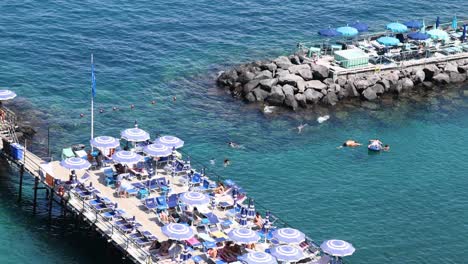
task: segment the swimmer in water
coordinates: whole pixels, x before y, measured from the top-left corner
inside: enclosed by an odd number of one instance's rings
[[[114,106],[112,109],[113,111],[117,111],[118,109],[118,108]]]
[[[84,114],[82,112],[80,115],[80,118],[83,118],[84,116]]]
[[[226,166],[230,165],[230,160],[226,158],[224,161],[224,167],[228,167]]]
[[[233,148],[238,148],[241,146],[236,143],[231,141],[227,143],[229,144],[228,145]]]
[[[175,102],[177,100],[176,96],[173,96],[173,101]]]
[[[133,105],[132,103],[130,106],[131,109],[134,109],[135,107],[134,103]]]
[[[306,125],[307,127],[307,124],[306,124],[302,124],[297,127],[298,133],[298,134],[302,133],[302,132]]]
[[[362,144],[354,140],[348,140],[346,141],[345,141],[341,147],[357,147],[362,145]]]
[[[104,109],[100,108],[99,111],[100,113],[104,113]]]
[[[390,150],[390,146],[387,144],[383,147],[383,151],[389,152],[388,151]]]
[[[153,99],[151,102],[152,105],[155,105],[156,103],[155,99],[154,101]]]
[[[211,160],[210,158],[210,163],[211,165],[215,165],[215,160],[213,157]]]

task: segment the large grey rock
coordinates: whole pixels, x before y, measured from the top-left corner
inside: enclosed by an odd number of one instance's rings
[[[306,97],[304,94],[300,93],[299,93],[295,95],[295,98],[297,102],[299,105],[300,106],[305,108],[306,106],[307,108]]]
[[[277,85],[273,87],[269,95],[266,99],[266,100],[270,105],[274,105],[279,106],[283,104],[285,97],[281,86]]]
[[[320,101],[320,100],[324,95],[320,92],[317,91],[313,89],[307,89],[304,93],[305,99],[306,97],[306,102],[309,103],[315,104]]]
[[[303,93],[305,91],[306,87],[306,82],[301,80],[302,81],[297,81],[296,85],[297,87],[297,89],[299,93]]]
[[[287,84],[282,87],[282,88],[284,95],[294,95],[294,87],[290,85]]]
[[[393,71],[388,73],[385,73],[381,80],[385,79],[389,81],[390,85],[391,86],[396,85],[398,83],[399,79],[399,71]]]
[[[297,109],[298,105],[298,103],[295,98],[294,94],[287,94],[284,101],[284,104],[289,107],[293,110],[295,111]]]
[[[296,56],[292,56],[290,59],[290,60],[293,64],[300,65],[301,63],[299,56],[295,55]]]
[[[398,93],[402,93],[400,92],[411,90],[414,86],[414,84],[412,80],[408,78],[404,78],[400,80],[399,81],[395,90]]]
[[[277,68],[277,65],[275,63],[271,62],[269,63],[263,64],[259,67],[263,70],[269,70],[271,72],[275,72]]]
[[[261,102],[262,102],[268,97],[269,93],[266,91],[262,89],[258,88],[255,89],[251,92],[255,95],[256,101]]]
[[[235,69],[231,69],[231,70],[223,72],[219,77],[218,79],[218,83],[225,86],[231,86],[237,81],[238,75],[237,71]]]
[[[433,77],[437,75],[440,71],[438,67],[432,64],[427,64],[423,69],[423,70],[425,74],[425,81],[430,81],[434,78]]]
[[[377,74],[373,74],[371,75],[366,78],[369,82],[371,86],[376,84],[377,82],[381,80],[381,77]]]
[[[371,86],[371,84],[368,80],[360,79],[358,81],[357,79],[354,83],[355,88],[359,91],[365,90],[367,88]]]
[[[315,89],[316,90],[320,90],[327,89],[327,85],[321,82],[322,81],[314,80],[310,80],[312,81],[307,81],[305,84],[305,88]]]
[[[384,78],[377,83],[380,84],[384,87],[385,92],[386,91],[388,91],[389,90],[391,86],[390,85],[390,81]]]
[[[378,83],[370,87],[371,90],[372,88],[377,95],[382,95],[385,91],[385,89],[383,85]]]
[[[311,67],[312,72],[315,79],[324,80],[322,79],[328,78],[329,73],[329,69],[325,66],[316,64],[312,64]]]
[[[456,63],[448,62],[445,66],[444,71],[448,73],[453,72],[459,73],[458,72],[458,65]]]
[[[288,68],[289,72],[293,74],[298,74],[301,69],[306,69],[310,71],[310,66],[306,64],[302,64],[300,65],[293,65]]]
[[[289,71],[284,69],[278,68],[275,73],[275,77],[277,77],[289,74],[291,73]]]
[[[296,82],[305,81],[300,76],[292,74],[288,74],[284,75],[280,75],[278,79],[279,83],[282,84],[286,84],[295,85],[298,83]]]
[[[450,78],[450,82],[453,83],[457,83],[464,82],[466,79],[466,74],[462,74],[458,72],[450,72],[449,76]]]
[[[444,73],[439,73],[432,78],[435,83],[438,84],[446,84],[450,83],[450,76],[448,74]]]
[[[272,72],[271,72],[268,70],[264,70],[262,71],[256,75],[254,79],[261,80],[267,79],[271,79],[273,77]]]
[[[255,102],[256,100],[256,99],[253,93],[251,92],[249,93],[245,96],[245,99],[250,103]]]
[[[243,86],[243,92],[244,94],[248,94],[249,93],[259,85],[259,80],[253,80],[251,81],[250,81]]]
[[[265,79],[260,81],[259,83],[262,89],[264,89],[266,91],[271,91],[271,88],[277,84],[278,83],[278,79],[277,78],[273,78],[271,79]]]
[[[336,83],[340,85],[342,87],[344,87],[345,83],[346,85],[347,79],[344,77],[341,76],[337,78]]]
[[[348,97],[356,97],[360,96],[359,92],[358,92],[353,83],[346,83],[344,87],[344,90],[346,90],[346,93]]]
[[[238,77],[238,81],[242,83],[242,84],[246,84],[247,83],[255,78],[255,74],[249,71],[245,71],[241,73]]]
[[[290,67],[289,68],[288,70],[293,74],[299,75],[300,76],[305,80],[311,80],[312,78],[312,74],[310,66],[307,64],[303,64],[299,65],[294,65]]]
[[[288,69],[289,67],[293,65],[288,57],[284,56],[280,56],[274,60],[275,64],[280,68],[284,69]]]
[[[368,87],[370,88],[365,89],[362,94],[362,95],[365,99],[369,101],[373,101],[373,100],[377,99],[377,95],[373,88],[372,87]]]
[[[416,84],[420,84],[420,83],[424,82],[425,78],[425,72],[421,69],[417,70],[416,70],[411,77],[412,81]]]
[[[338,99],[335,93],[327,93],[327,95],[326,95],[322,98],[322,102],[325,104],[335,106],[338,101]]]

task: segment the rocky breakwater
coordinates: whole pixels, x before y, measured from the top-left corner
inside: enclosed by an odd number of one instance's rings
[[[417,89],[430,89],[436,86],[463,82],[468,79],[468,59],[456,60],[448,62],[408,67],[403,69],[394,69],[377,72],[374,71],[356,74],[333,76],[326,66],[316,64],[310,59],[304,56],[292,55],[288,57],[282,56],[270,61],[258,61],[242,65],[227,71],[222,72],[218,77],[217,82],[220,87],[228,89],[233,96],[244,100],[250,103],[258,102],[276,106],[285,106],[295,110],[320,104],[333,106],[341,100],[350,99],[356,99],[372,101],[377,100],[384,94],[400,94]]]

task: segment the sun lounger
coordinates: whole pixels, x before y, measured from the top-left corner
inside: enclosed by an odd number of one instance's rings
[[[193,237],[187,240],[186,241],[187,244],[193,248],[202,248],[203,245],[202,244],[196,237]]]
[[[103,213],[102,216],[107,220],[111,220],[115,218],[119,217],[125,214],[126,213],[125,211],[121,209],[116,209],[118,210],[114,210],[107,212]]]
[[[150,232],[145,230],[146,231],[140,231],[141,234],[145,236],[148,240],[153,241],[157,240],[159,239]]]
[[[130,234],[130,239],[136,244],[140,247],[143,247],[148,245],[152,243],[151,241],[142,234],[138,232],[136,233]]]
[[[208,234],[204,233],[198,233],[198,237],[202,240],[206,242],[212,242],[216,241]]]
[[[168,205],[166,201],[166,198],[163,196],[161,196],[156,198],[157,209],[159,210],[163,210],[168,209]]]
[[[152,197],[154,198],[149,198],[145,199],[144,204],[146,208],[148,211],[152,211],[156,210],[158,206],[156,200],[156,198]]]
[[[176,194],[171,194],[168,198],[167,204],[168,208],[176,208],[178,204],[178,195]]]

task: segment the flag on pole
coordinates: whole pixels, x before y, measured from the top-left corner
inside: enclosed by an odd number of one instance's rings
[[[94,70],[93,54],[92,56],[91,54],[91,74],[92,88],[91,86],[92,90],[92,96],[94,99],[96,92],[96,80]]]

